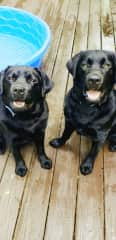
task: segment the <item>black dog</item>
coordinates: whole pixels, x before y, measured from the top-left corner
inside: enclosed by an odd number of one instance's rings
[[[0,107],[0,153],[4,153],[6,149],[7,143],[11,147],[16,163],[16,167],[15,171],[17,175],[23,176],[27,173],[27,168],[23,159],[20,152],[20,148],[25,144],[29,143],[33,141],[35,142],[37,148],[38,158],[42,167],[49,170],[52,166],[52,162],[46,155],[44,149],[44,139],[48,116],[48,108],[47,104],[45,100],[45,95],[50,91],[52,87],[52,83],[49,79],[46,74],[36,68],[21,66],[11,66],[1,73],[1,78],[0,82],[1,86]]]
[[[89,136],[92,140],[92,146],[90,151],[86,158],[82,163],[80,169],[81,173],[85,175],[91,173],[93,168],[94,162],[101,147],[107,139],[110,141],[110,151],[116,151],[116,94],[114,89],[116,80],[115,78],[116,72],[116,59],[115,54],[111,52],[105,51],[96,50],[96,51],[91,50],[89,51],[83,51],[76,55],[67,63],[67,67],[69,71],[73,76],[73,86],[67,95],[65,99],[64,113],[65,115],[65,128],[62,137],[55,139],[50,142],[51,145],[56,148],[62,146],[66,142],[73,132],[75,130],[82,135]]]

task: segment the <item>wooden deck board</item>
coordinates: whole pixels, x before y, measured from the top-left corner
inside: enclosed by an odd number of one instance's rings
[[[28,176],[24,178],[21,178],[15,175],[14,168],[14,162],[12,158],[12,157],[11,153],[8,159],[6,167],[3,175],[2,178],[0,186],[0,212],[2,217],[0,219],[0,233],[1,239],[12,239],[13,232],[17,217],[18,212],[20,205],[20,203],[24,189],[25,183]],[[29,147],[28,146],[27,151],[25,151],[24,157],[26,161],[27,166],[29,167],[32,156],[32,153],[33,151],[31,147]],[[6,230],[7,228],[7,232]]]
[[[75,138],[73,138],[73,142],[74,142],[72,145],[73,147],[71,151],[72,155],[69,155],[69,152],[67,146],[62,150],[58,150],[57,154],[55,171],[54,176],[53,184],[50,201],[48,218],[46,227],[45,240],[49,240],[56,239],[56,240],[63,239],[72,239],[73,237],[74,226],[75,204],[76,197],[77,179],[77,159],[79,152],[79,150],[76,145],[80,143],[76,142],[75,144]],[[63,55],[64,59],[66,59],[70,57],[72,51],[72,47],[75,30],[76,23],[76,19],[78,10],[77,0],[73,0],[71,6],[69,5],[62,35],[61,44],[61,50],[64,49],[64,51],[60,52],[58,58],[62,57]],[[64,159],[64,153],[63,155],[64,149],[66,152],[65,161],[63,161]],[[51,234],[51,222],[52,224],[52,237]],[[72,36],[70,36],[70,31],[72,32]],[[64,46],[67,41],[68,45]],[[66,61],[64,61],[65,65]],[[62,173],[61,169],[63,169]],[[73,161],[70,160],[73,159]],[[62,196],[62,198],[59,197]]]
[[[104,197],[105,223],[105,239],[108,240],[112,239],[112,240],[116,238],[116,213],[115,209],[116,195],[116,183],[115,179],[116,161],[116,153],[112,153],[108,150],[108,146],[106,145],[104,149]],[[105,16],[109,16],[108,21],[107,19],[105,28],[109,30],[105,31],[102,31],[102,45],[105,46],[105,49],[113,51],[115,48],[115,30],[116,22],[114,22],[114,27],[113,25],[111,13],[110,6],[110,2],[107,1],[107,3],[105,6],[105,2],[106,1],[102,0],[102,4],[103,12],[102,17],[104,13]],[[114,20],[115,13],[112,13],[113,14],[113,18]]]
[[[105,49],[114,51],[115,47],[116,31],[116,0],[108,0],[46,0],[1,0],[0,4],[21,8],[31,12],[43,18],[50,26],[52,33],[52,44],[44,60],[44,68],[55,84],[54,88],[47,98],[50,110],[49,120],[46,135],[46,151],[53,162],[53,167],[51,171],[46,171],[41,168],[37,160],[35,149],[31,145],[24,149],[23,154],[27,165],[29,169],[28,174],[25,178],[17,177],[14,172],[14,161],[12,155],[7,151],[5,155],[0,156],[1,165],[0,172],[0,240],[116,240],[116,213],[115,209],[116,195],[116,154],[109,152],[107,144],[101,151],[96,161],[94,170],[92,174],[86,177],[81,175],[79,171],[79,165],[90,147],[90,141],[82,136],[81,141],[79,135],[73,134],[65,146],[57,150],[51,148],[48,143],[50,139],[58,135],[62,132],[64,124],[63,113],[63,101],[66,93],[72,84],[72,77],[69,76],[65,66],[70,57],[81,50],[90,49]]]

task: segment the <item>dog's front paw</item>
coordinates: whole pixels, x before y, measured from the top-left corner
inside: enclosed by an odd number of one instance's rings
[[[5,144],[0,142],[0,154],[4,154],[6,150],[6,148]]]
[[[56,138],[54,139],[49,142],[52,147],[57,148],[58,148],[64,144],[64,141],[63,143],[62,138]]]
[[[44,156],[44,160],[42,157],[42,160],[40,162],[42,168],[47,169],[51,169],[52,167],[52,161],[49,159],[45,157]]]
[[[109,145],[109,150],[112,152],[116,152],[116,142],[114,143],[115,142],[111,142]]]
[[[27,167],[23,164],[19,164],[16,166],[15,173],[21,177],[24,177],[26,175],[27,171]]]
[[[81,164],[80,169],[80,170],[83,175],[87,175],[91,173],[93,169],[93,165],[91,161],[85,161]]]

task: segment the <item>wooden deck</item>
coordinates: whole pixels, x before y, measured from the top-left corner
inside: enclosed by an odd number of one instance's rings
[[[14,161],[12,155],[8,152],[4,155],[0,156],[0,240],[116,240],[116,154],[109,152],[107,146],[104,147],[98,156],[93,173],[86,177],[81,175],[79,171],[79,164],[88,150],[90,144],[87,138],[81,138],[75,134],[72,136],[66,145],[57,151],[51,148],[48,143],[51,138],[59,135],[63,127],[63,101],[66,91],[71,87],[72,79],[68,74],[65,65],[68,59],[73,55],[81,50],[90,49],[100,49],[115,50],[116,28],[116,0],[109,2],[109,0],[7,0],[1,0],[0,5],[7,5],[22,8],[42,17],[50,26],[52,33],[52,44],[44,61],[44,66],[45,70],[55,83],[55,87],[48,97],[49,108],[50,110],[49,122],[46,137],[46,150],[53,163],[53,167],[51,171],[42,170],[36,158],[36,153],[34,147],[30,146],[24,149],[24,157],[29,169],[28,174],[25,178],[21,178],[15,175],[14,170]]]

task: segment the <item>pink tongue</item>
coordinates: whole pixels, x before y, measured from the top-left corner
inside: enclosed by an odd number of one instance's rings
[[[93,90],[89,90],[88,92],[87,90],[87,95],[89,100],[94,101],[96,101],[100,99],[101,92],[99,91]]]

